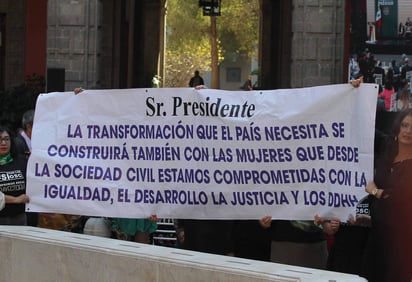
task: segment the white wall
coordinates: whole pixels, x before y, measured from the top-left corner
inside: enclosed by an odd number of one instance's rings
[[[63,282],[67,281],[108,282],[120,281],[165,282],[181,281],[188,282],[216,281],[235,282],[259,282],[274,281],[285,282],[290,281],[312,282],[333,281],[338,282],[367,281],[357,276],[346,274],[244,259],[193,252],[173,248],[161,247],[86,235],[24,226],[0,226],[0,247],[2,258],[0,265],[0,281],[27,281],[34,282],[57,281]]]

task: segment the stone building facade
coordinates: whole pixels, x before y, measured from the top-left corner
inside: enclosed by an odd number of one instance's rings
[[[0,2],[0,20],[1,24],[0,29],[1,34],[0,57],[0,88],[2,89],[20,85],[24,80],[24,58],[25,60],[24,52],[26,47],[25,44],[25,24],[24,17],[26,6],[25,0],[4,0]]]
[[[47,0],[47,31],[46,66],[43,74],[53,82],[59,79],[51,79],[53,73],[64,75],[63,89],[67,91],[80,86],[87,88],[118,88],[149,87],[153,74],[163,74],[164,24],[167,0]],[[349,1],[339,0],[255,0],[261,3],[260,51],[259,64],[261,89],[269,89],[310,86],[345,82],[345,72],[348,53],[348,13],[350,13]],[[0,53],[0,62],[3,66],[2,82],[5,89],[22,83],[24,79],[25,48],[31,48],[25,44],[26,21],[26,5],[37,0],[5,0],[0,2],[0,15],[6,16],[4,54]]]
[[[47,23],[47,66],[49,73],[54,71],[58,74],[60,69],[64,75],[65,87],[66,90],[78,87],[82,87],[86,89],[95,88],[101,88],[99,76],[101,49],[102,42],[100,42],[102,21],[101,1],[97,0],[83,0],[79,1],[65,0],[48,0]]]
[[[340,83],[344,82],[344,73],[346,62],[344,59],[345,53],[345,3],[350,1],[338,0],[319,0],[315,1],[293,0],[292,25],[292,30],[291,77],[291,87],[302,87],[329,84]]]

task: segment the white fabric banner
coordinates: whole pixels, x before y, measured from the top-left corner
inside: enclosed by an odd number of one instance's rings
[[[275,219],[312,220],[315,214],[340,217],[342,220],[355,213],[356,203],[365,196],[364,187],[373,177],[374,126],[378,86],[364,83],[358,88],[343,84],[307,88],[264,91],[227,91],[206,89],[178,88],[128,89],[120,90],[87,90],[77,95],[70,93],[52,93],[40,95],[37,102],[32,139],[32,153],[29,160],[27,191],[31,201],[26,207],[27,211],[114,217],[144,218],[154,214],[161,218],[228,219],[257,219],[269,214]]]

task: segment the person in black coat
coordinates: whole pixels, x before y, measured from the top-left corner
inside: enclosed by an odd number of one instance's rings
[[[14,139],[15,147],[15,151],[17,155],[24,159],[28,160],[31,153],[31,138],[33,125],[34,115],[34,110],[28,110],[23,114],[22,119],[22,130],[20,130]],[[27,221],[27,225],[36,227],[38,223],[38,213],[26,212]]]
[[[16,152],[18,154],[25,157],[27,160],[31,153],[31,138],[34,116],[34,110],[28,110],[23,114],[22,119],[22,129],[17,135],[15,138]]]

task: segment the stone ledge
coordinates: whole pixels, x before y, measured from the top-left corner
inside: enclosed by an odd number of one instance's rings
[[[367,281],[355,275],[346,274],[244,259],[232,257],[214,255],[171,248],[155,246],[93,236],[32,227],[16,226],[0,226],[0,248],[4,259],[0,265],[0,271],[3,281],[86,281],[90,282],[119,281],[211,281],[245,282],[284,281]]]

